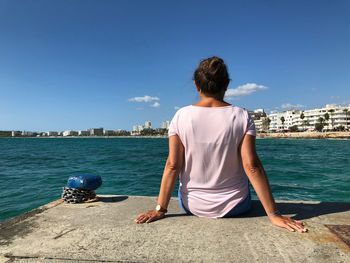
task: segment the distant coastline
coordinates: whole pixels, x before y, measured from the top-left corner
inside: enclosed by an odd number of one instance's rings
[[[108,139],[115,138],[166,138],[169,136],[165,135],[131,135],[127,136],[41,136],[35,137],[27,136],[29,137],[22,136],[8,137],[0,137],[1,138],[24,138],[51,139],[56,139],[54,138],[61,139],[87,139],[106,138],[110,138]]]
[[[336,132],[289,132],[267,133],[257,133],[257,138],[274,138],[278,139],[279,138],[314,139],[350,139],[350,131],[340,131]],[[24,137],[19,136],[17,137],[1,137],[4,138],[37,138],[41,139],[60,138],[65,139],[76,138],[80,138],[84,139],[87,138],[91,139],[98,138],[167,138],[167,135],[131,135],[127,136],[58,136]]]
[[[257,134],[257,138],[287,138],[314,139],[350,139],[350,132],[348,131],[340,131],[338,132],[293,132],[265,133],[259,133]]]

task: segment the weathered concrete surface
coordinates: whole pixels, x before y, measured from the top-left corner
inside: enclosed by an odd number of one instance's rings
[[[254,202],[253,211],[243,217],[227,219],[209,219],[183,215],[179,209],[175,198],[170,202],[168,218],[149,224],[138,225],[133,221],[137,214],[153,208],[156,202],[154,197],[103,196],[99,202],[72,205],[59,202],[50,204],[23,216],[5,222],[0,225],[0,261],[9,262],[134,262],[302,262],[350,262],[350,248],[327,229],[323,224],[350,224],[350,203],[321,203],[311,202],[303,203],[278,201],[280,210],[306,222],[309,232],[304,234],[289,232],[271,225],[262,210],[259,202]]]

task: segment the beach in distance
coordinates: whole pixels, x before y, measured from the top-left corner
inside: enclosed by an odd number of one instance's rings
[[[348,131],[344,131],[324,132],[315,132],[309,131],[311,132],[286,132],[266,133],[258,133],[257,136],[259,138],[293,138],[298,139],[296,138],[306,139],[310,138],[311,139],[326,139],[330,138],[335,139],[350,139],[350,132]]]
[[[67,139],[55,138],[40,139],[36,138],[0,138],[0,189],[0,221],[12,217],[59,198],[69,176],[84,173],[96,174],[102,176],[103,182],[102,187],[97,190],[97,194],[107,194],[157,196],[159,191],[160,182],[168,152],[168,138],[143,138],[139,137],[101,138],[92,137],[84,138],[72,138],[64,137]],[[350,202],[350,180],[350,140],[306,139],[280,139],[266,138],[257,140],[257,150],[269,178],[275,198],[281,200],[304,200]],[[176,186],[172,196],[176,196]],[[253,191],[253,198],[257,198]]]
[[[276,138],[274,139],[282,138],[305,139],[350,139],[350,131],[343,131],[321,132],[315,132],[311,131],[309,132],[277,132],[261,133],[257,133],[257,139],[266,138]],[[41,138],[45,139],[56,138],[64,138],[62,139],[75,138],[93,139],[100,138],[168,138],[168,135],[133,135],[129,136],[50,136],[32,137],[35,138]]]
[[[330,138],[335,139],[350,139],[350,131],[343,131],[321,132],[307,131],[305,132],[281,132],[257,133],[257,138],[282,138],[309,139],[307,138],[314,139],[326,139]],[[129,136],[53,136],[49,137],[47,136],[39,137],[35,138],[167,138],[167,135],[149,135],[145,136],[139,135],[133,135]]]

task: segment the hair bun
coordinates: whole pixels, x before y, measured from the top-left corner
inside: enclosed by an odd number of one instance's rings
[[[213,56],[215,57],[208,58],[201,61],[199,65],[194,74],[194,79],[197,86],[199,86],[202,92],[210,94],[216,94],[226,89],[230,81],[228,71],[227,73],[227,68],[224,62],[221,58]]]

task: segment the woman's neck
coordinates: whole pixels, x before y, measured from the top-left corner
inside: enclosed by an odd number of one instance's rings
[[[222,96],[218,97],[213,96],[213,97],[206,96],[202,94],[200,94],[200,101],[199,101],[193,105],[207,107],[216,107],[227,106],[232,105],[224,101]]]

